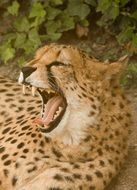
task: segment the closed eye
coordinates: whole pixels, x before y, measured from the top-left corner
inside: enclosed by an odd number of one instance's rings
[[[51,70],[49,69],[53,66],[68,66],[68,64],[64,64],[63,62],[55,61],[46,66],[48,71],[49,70]]]
[[[52,66],[69,66],[61,62],[55,61],[53,62],[48,65],[46,65],[48,80],[50,85],[54,90],[59,91],[60,91],[60,89],[58,85],[57,84],[56,78],[52,72],[51,69]]]

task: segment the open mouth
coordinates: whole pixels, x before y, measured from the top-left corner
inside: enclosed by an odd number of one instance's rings
[[[34,122],[39,125],[40,125],[41,132],[48,133],[55,129],[58,125],[62,119],[64,115],[66,110],[67,104],[65,97],[63,94],[64,93],[60,90],[59,92],[49,89],[47,89],[37,88],[33,86],[31,87],[32,91],[32,95],[34,96],[36,91],[38,91],[39,95],[41,96],[42,102],[41,116],[40,118],[36,118]],[[25,95],[25,90],[26,86],[24,84],[23,86],[23,92]]]

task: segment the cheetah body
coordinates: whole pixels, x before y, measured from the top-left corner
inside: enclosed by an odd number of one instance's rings
[[[76,48],[68,46],[57,45],[53,44],[40,49],[33,60],[26,65],[38,68],[27,79],[31,85],[43,88],[49,88],[46,67],[55,61],[61,62],[66,65],[52,65],[51,70],[57,80],[56,82],[63,92],[67,102],[67,109],[61,121],[55,129],[48,133],[43,133],[39,125],[34,123],[34,119],[38,117],[41,107],[41,102],[38,96],[32,97],[29,88],[24,96],[20,85],[6,78],[0,77],[0,156],[0,190],[74,190],[103,190],[120,169],[127,155],[128,145],[128,134],[130,122],[130,117],[128,104],[126,99],[123,95],[119,82],[119,76],[123,66],[123,61],[119,59],[118,63],[114,63],[107,65],[101,63],[95,59],[88,56]],[[19,80],[21,84],[23,77],[21,73]],[[37,83],[38,80],[42,83]]]

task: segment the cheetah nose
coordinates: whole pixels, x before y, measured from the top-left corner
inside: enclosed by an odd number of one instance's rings
[[[37,68],[35,67],[23,67],[21,70],[23,74],[24,78],[24,79],[31,75],[34,71],[36,71]]]

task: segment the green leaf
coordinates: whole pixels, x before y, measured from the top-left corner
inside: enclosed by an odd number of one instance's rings
[[[48,34],[56,32],[61,26],[61,22],[59,19],[58,21],[54,22],[56,21],[47,21],[46,25],[44,26],[46,26],[46,30]]]
[[[137,48],[137,33],[136,33],[132,35],[132,42],[133,46]]]
[[[49,36],[46,34],[42,35],[40,35],[40,37],[41,41],[45,41],[49,40]]]
[[[137,19],[137,11],[133,12],[130,16],[130,17],[135,19],[136,21]]]
[[[33,3],[29,16],[29,18],[41,17],[39,18],[43,17],[41,18],[45,17],[46,13],[45,9],[44,11],[44,6],[42,6],[42,4],[38,2],[34,3]]]
[[[47,41],[54,42],[60,39],[62,35],[62,33],[57,32],[55,33],[51,33],[46,35],[42,35],[40,36],[43,41]]]
[[[67,11],[70,16],[77,16],[81,18],[79,19],[83,19],[81,20],[85,19],[90,12],[90,10],[89,6],[83,3],[83,1],[79,0],[77,0],[73,1],[69,0],[69,2],[68,6]]]
[[[17,31],[22,32],[28,32],[31,26],[30,25],[29,20],[25,17],[21,18],[19,18],[14,22],[14,26]]]
[[[113,3],[111,8],[110,9],[109,13],[110,17],[110,19],[116,20],[115,19],[119,14],[119,6],[115,3]]]
[[[112,4],[112,0],[100,0],[102,1],[98,1],[98,5],[96,11],[99,12],[105,13],[105,11],[109,9],[109,8]]]
[[[46,10],[47,12],[47,18],[48,20],[52,20],[56,18],[56,16],[58,16],[61,12],[61,10],[54,8],[48,6]]]
[[[45,17],[41,18],[43,17],[35,17],[35,18],[31,23],[30,25],[32,29],[34,27],[38,27],[45,21]]]
[[[32,45],[34,48],[34,49],[38,47],[41,43],[40,37],[37,30],[35,29],[37,28],[34,28],[30,30],[28,34],[28,38],[32,44]]]
[[[25,59],[24,56],[20,56],[22,57],[19,57],[17,61],[18,65],[22,67],[25,63]]]
[[[14,45],[15,48],[19,49],[24,47],[25,45],[25,43],[27,35],[24,33],[17,33],[16,35],[16,39]]]
[[[132,72],[137,73],[137,64],[131,64],[130,69],[128,69]]]
[[[34,52],[36,48],[33,47],[35,46],[33,46],[31,41],[29,39],[27,40],[26,40],[24,48],[23,48],[25,52],[25,55],[30,55]]]
[[[130,0],[120,0],[120,2],[123,8]]]
[[[99,12],[99,11],[103,13],[102,20],[103,21],[104,19],[104,23],[110,20],[115,20],[116,18],[119,14],[119,0],[111,1],[113,0],[101,0],[103,1],[99,1],[97,9],[97,12]]]
[[[109,4],[110,6],[104,9],[102,9],[102,14],[103,12],[102,18],[101,16],[100,20],[97,21],[97,24],[102,27],[102,26],[106,28],[108,28],[111,24],[112,26],[112,24],[119,15],[119,5],[117,4],[119,1],[120,0],[116,0],[113,2],[110,1]]]
[[[50,33],[48,36],[50,40],[54,42],[55,41],[59,40],[62,35],[62,33]]]
[[[26,39],[23,49],[25,50],[25,54],[28,55],[32,54],[41,44],[40,35],[39,35],[37,30],[38,29],[35,28],[31,29],[28,33],[28,39]]]
[[[67,20],[62,23],[62,29],[61,27],[60,31],[67,31],[75,28],[75,25],[73,17],[68,17]]]
[[[13,58],[15,54],[15,49],[11,47],[11,44],[6,43],[4,44],[0,47],[0,56],[1,58],[4,62],[5,63],[9,60]]]
[[[82,20],[81,20],[80,24],[85,27],[89,26],[89,21],[86,19]]]
[[[6,43],[8,44],[9,42],[10,44],[12,40],[16,39],[16,34],[14,33],[8,33],[4,35],[4,41],[8,42]]]
[[[63,32],[66,31],[70,30],[75,28],[75,25],[74,18],[70,16],[64,11],[62,14],[63,15],[60,15],[61,26],[59,31]]]
[[[118,42],[121,44],[127,42],[132,39],[134,28],[135,27],[128,26],[122,29],[124,30],[120,31],[122,32],[120,33],[119,34],[117,37]]]
[[[13,1],[12,5],[7,8],[8,12],[12,15],[15,16],[13,15],[17,16],[18,15],[18,11],[20,6],[18,2],[17,1]]]
[[[98,6],[97,5],[97,4],[96,0],[85,0],[84,2],[94,7]]]
[[[62,5],[64,1],[65,0],[50,0],[50,3],[55,6]]]

